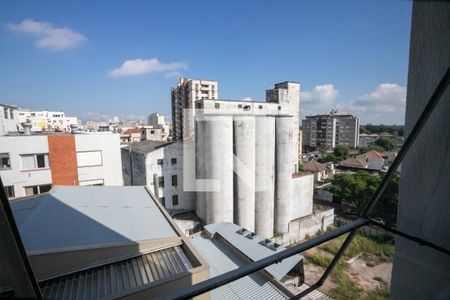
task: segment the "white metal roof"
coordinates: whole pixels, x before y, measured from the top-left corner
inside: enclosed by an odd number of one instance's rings
[[[210,292],[211,298],[213,300],[256,299],[288,299],[288,297],[278,289],[263,276],[259,273],[252,274],[215,289]],[[206,260],[210,266],[210,277],[212,278],[237,268],[247,263],[243,258],[237,255],[237,253],[230,249],[224,242],[219,239],[210,240],[202,236],[198,236],[192,239],[194,246]]]
[[[236,224],[226,223],[216,223],[205,226],[205,230],[212,235],[218,234],[221,236],[238,250],[253,261],[256,261],[285,250],[285,248],[267,240],[260,236],[248,231],[242,232],[242,228]],[[304,258],[299,255],[294,255],[264,269],[275,278],[279,280],[285,276],[294,266]],[[267,246],[260,244],[265,241],[269,242]]]
[[[11,202],[11,207],[23,242],[27,251],[54,250],[72,247],[78,247],[134,243],[138,241],[178,236],[147,191],[145,187],[115,186],[58,186],[50,192],[33,197]]]

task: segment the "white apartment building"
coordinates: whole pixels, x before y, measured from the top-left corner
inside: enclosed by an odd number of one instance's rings
[[[119,135],[110,133],[74,134],[53,133],[49,134],[35,134],[27,135],[19,134],[0,136],[0,175],[8,193],[9,198],[28,196],[48,191],[54,185],[95,185],[118,186],[123,185],[121,166],[120,145]]]
[[[302,122],[302,133],[303,146],[308,149],[317,149],[321,147],[331,150],[340,145],[344,145],[350,148],[355,148],[359,146],[359,131],[360,123],[359,118],[352,115],[346,114],[338,115],[335,111],[331,111],[330,114],[307,116]]]
[[[17,112],[18,122],[21,129],[21,123],[29,121],[32,125],[31,131],[41,131],[45,130],[71,132],[71,126],[78,126],[78,117],[70,117],[66,116],[64,112],[38,111],[32,111],[20,110]]]
[[[183,144],[180,142],[169,143],[158,141],[148,140],[132,144],[131,146],[122,148],[121,152],[122,156],[122,166],[124,182],[125,185],[147,185],[163,206],[170,210],[182,210],[191,211],[195,210],[195,205],[194,201],[195,193],[184,190],[183,179]]]
[[[172,127],[174,140],[181,140],[185,138],[192,137],[194,133],[194,120],[193,118],[195,114],[194,103],[196,100],[207,99],[218,99],[218,85],[217,81],[209,80],[201,80],[197,79],[181,78],[176,87],[171,89],[172,115]]]
[[[10,132],[17,132],[18,130],[17,108],[16,106],[4,104],[0,104],[0,136],[8,134]]]

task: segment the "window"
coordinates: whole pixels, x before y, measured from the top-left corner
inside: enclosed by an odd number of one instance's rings
[[[33,154],[29,155],[22,155],[22,170],[29,170],[43,168],[48,168],[49,166],[48,154]]]
[[[150,134],[154,134],[156,132],[154,130],[150,130]]]
[[[220,103],[215,103],[215,108],[218,109],[220,108]]]
[[[4,107],[4,118],[7,119],[8,119],[8,108]]]
[[[173,195],[172,198],[172,204],[173,206],[177,206],[178,204],[178,195]]]
[[[47,192],[51,189],[51,184],[48,184],[44,185],[40,185],[25,187],[25,195],[28,196],[29,196],[42,193]]]
[[[177,180],[177,175],[172,175],[172,186],[177,186],[178,185]]]
[[[9,154],[10,153],[0,153],[0,170],[10,169],[11,167],[10,159]]]
[[[31,117],[35,117],[36,114],[35,113],[31,113],[30,115]]]
[[[165,197],[161,197],[160,199],[160,203],[163,205],[161,206],[165,206]]]
[[[173,165],[177,163],[177,158],[171,158],[171,164]]]
[[[259,105],[258,108],[261,109],[263,108],[263,105]]]
[[[157,164],[159,165],[163,165],[164,160],[162,159],[157,159]]]
[[[5,186],[5,190],[8,198],[13,198],[15,197],[14,186]]]
[[[103,186],[104,184],[104,180],[102,179],[96,179],[94,180],[88,180],[80,181],[79,184],[81,186]]]
[[[14,119],[14,110],[12,109],[10,109],[10,119]]]
[[[251,107],[249,106],[251,105],[245,105],[243,108],[244,111],[249,111]]]
[[[164,188],[164,177],[162,176],[160,177],[159,178],[159,186],[162,188]]]
[[[242,108],[243,105],[242,104],[238,104],[238,108]]]
[[[77,152],[77,161],[78,167],[100,166],[102,165],[102,152],[101,150],[97,150],[95,151],[85,151]]]

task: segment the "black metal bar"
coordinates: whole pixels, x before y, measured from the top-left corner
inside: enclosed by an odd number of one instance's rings
[[[19,233],[9,202],[1,177],[0,178],[0,196],[2,207],[12,234],[14,241],[19,252],[20,257],[23,264],[25,268],[26,274],[28,278],[35,297],[35,299],[42,299],[42,295],[31,265],[27,254]],[[21,270],[17,270],[18,273]]]
[[[206,292],[241,278],[279,262],[293,255],[298,254],[344,234],[356,228],[358,228],[368,223],[368,219],[363,218],[359,218],[332,231],[327,232],[310,240],[277,253],[255,262],[250,263],[231,271],[207,280],[165,296],[161,299],[188,299]]]
[[[385,230],[393,233],[409,240],[411,240],[421,245],[426,246],[427,246],[445,254],[450,256],[450,250],[443,247],[430,242],[422,239],[415,236],[410,235],[385,225],[377,221],[371,219],[369,223]]]
[[[442,78],[414,126],[385,176],[383,177],[382,181],[366,206],[360,217],[367,218],[380,199],[403,159],[416,139],[436,106],[441,98],[441,97],[450,83],[450,67],[449,67]],[[321,277],[313,286],[317,285],[322,286],[325,281],[333,270],[335,266],[342,256],[355,236],[357,228],[355,227],[347,237],[336,255]],[[310,293],[305,291],[297,295],[300,297],[295,296],[294,299],[297,299]]]

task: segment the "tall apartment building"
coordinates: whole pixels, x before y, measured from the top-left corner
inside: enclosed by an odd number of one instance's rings
[[[78,126],[78,117],[70,117],[66,116],[64,112],[38,111],[33,111],[19,110],[17,113],[19,128],[21,123],[26,122],[31,122],[32,126],[31,131],[53,130],[60,131],[71,132],[71,126]]]
[[[9,198],[22,197],[49,191],[53,185],[94,185],[119,186],[123,185],[121,163],[119,134],[105,133],[74,134],[54,133],[47,134],[13,134],[0,137],[0,175],[6,188]]]
[[[303,147],[310,149],[317,149],[321,147],[331,150],[340,145],[344,145],[353,148],[359,147],[359,131],[360,123],[359,118],[352,115],[346,114],[339,115],[334,111],[332,111],[328,114],[308,116],[302,121],[302,131]]]
[[[180,140],[193,136],[194,126],[194,120],[193,118],[195,114],[194,103],[196,100],[207,99],[218,99],[218,85],[217,81],[209,80],[202,80],[185,78],[181,78],[176,87],[171,89],[172,113],[172,123],[174,140]]]

